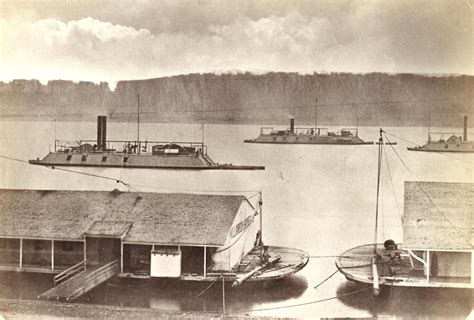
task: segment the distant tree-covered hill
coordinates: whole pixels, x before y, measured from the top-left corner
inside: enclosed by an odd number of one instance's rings
[[[78,82],[55,80],[43,86],[38,80],[17,80],[7,83],[0,82],[0,114],[1,118],[24,119],[41,119],[54,118],[68,120],[94,120],[96,115],[105,114],[112,120],[123,121],[136,121],[138,95],[142,121],[171,122],[282,123],[294,116],[298,124],[314,124],[315,120],[321,125],[343,125],[426,126],[431,113],[432,126],[462,126],[462,115],[470,116],[474,124],[474,112],[472,96],[474,85],[474,76],[433,76],[409,74],[384,74],[380,73],[362,74],[339,73],[303,75],[292,73],[269,73],[261,75],[242,73],[238,74],[194,74],[134,81],[120,81],[113,92],[106,83]]]

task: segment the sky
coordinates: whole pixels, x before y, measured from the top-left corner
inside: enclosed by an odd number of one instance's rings
[[[246,72],[261,73],[273,71],[296,72],[304,74],[336,72],[366,73],[371,72],[439,74],[473,74],[473,0],[461,1],[369,1],[321,1],[289,0],[189,1],[176,0],[104,1],[91,0],[79,1],[20,1],[0,0],[0,81],[16,79],[38,79],[43,82],[54,79],[115,82],[119,80],[143,79],[193,73],[225,73]]]

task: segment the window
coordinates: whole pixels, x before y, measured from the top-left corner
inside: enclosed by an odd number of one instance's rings
[[[87,155],[83,155],[81,161],[86,161],[87,159]]]
[[[102,158],[102,162],[106,162],[107,160],[107,156],[103,156]]]
[[[71,160],[72,156],[73,155],[68,155],[66,160],[69,161]]]

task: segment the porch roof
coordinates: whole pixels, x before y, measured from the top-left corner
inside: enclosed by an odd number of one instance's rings
[[[403,247],[408,249],[453,250],[472,250],[474,241],[474,227],[473,223],[474,201],[474,184],[466,183],[424,182],[410,182],[405,182],[404,215],[403,231],[404,235]]]
[[[244,196],[228,195],[208,195],[124,192],[116,190],[110,192],[100,191],[16,190],[0,190],[0,237],[20,237],[58,239],[80,239],[85,235],[123,236],[124,241],[140,243],[207,245],[220,246],[224,244],[229,230],[242,203],[250,205]]]

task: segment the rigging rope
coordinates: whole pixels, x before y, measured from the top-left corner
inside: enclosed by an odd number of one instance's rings
[[[386,162],[387,168],[388,173],[391,186],[394,199],[396,204],[397,210],[398,211],[402,222],[403,222],[403,213],[400,208],[397,197],[396,196],[395,190],[391,173],[391,171],[387,154],[386,150],[384,148],[384,154]]]
[[[464,237],[457,229],[452,223],[441,211],[436,205],[426,191],[417,183],[418,188],[421,190],[438,214],[445,219],[455,232],[465,241],[471,246],[471,240]],[[420,181],[412,171],[411,171],[407,165],[400,156],[394,147],[390,143],[390,141],[386,135],[386,138],[389,143],[389,144],[396,155],[407,171],[414,177],[416,181]]]
[[[416,146],[416,145],[420,145],[419,144],[409,140],[403,138],[396,135],[390,133],[384,130],[384,133],[394,137],[403,141],[407,142]],[[388,142],[388,139],[387,140]]]
[[[126,133],[126,137],[128,137],[130,124],[131,116],[132,113],[130,113],[128,119]],[[122,178],[123,170],[125,163],[122,161],[119,172],[119,174],[120,180]],[[127,148],[127,153],[128,151],[128,146]]]

